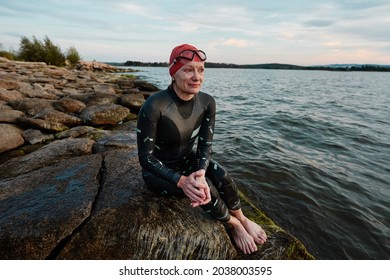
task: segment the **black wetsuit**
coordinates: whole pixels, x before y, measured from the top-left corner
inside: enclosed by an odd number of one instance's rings
[[[176,186],[182,174],[186,176],[201,169],[206,170],[206,179],[210,187],[211,202],[201,207],[216,219],[225,222],[231,218],[228,209],[236,210],[241,207],[236,185],[225,169],[211,158],[211,150],[215,119],[215,99],[204,92],[199,92],[190,101],[185,101],[179,98],[171,85],[165,90],[158,92],[147,99],[141,109],[138,117],[137,132],[138,155],[140,163],[143,169],[142,174],[146,184],[149,188],[158,193],[179,196],[185,196],[183,190]],[[197,139],[197,150],[193,149]]]

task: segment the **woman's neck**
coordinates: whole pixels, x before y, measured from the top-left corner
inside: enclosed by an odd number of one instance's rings
[[[186,93],[183,92],[178,89],[175,83],[173,83],[173,88],[177,96],[182,100],[187,101],[191,100],[194,96],[194,94],[190,94]]]

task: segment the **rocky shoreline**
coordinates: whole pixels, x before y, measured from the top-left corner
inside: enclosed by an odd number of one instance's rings
[[[145,99],[159,89],[133,76],[120,74],[123,70],[98,62],[83,62],[75,69],[59,68],[40,63],[18,62],[0,58],[0,259],[314,259],[301,242],[276,225],[242,195],[244,210],[253,219],[263,224],[269,236],[269,241],[260,247],[256,254],[246,256],[237,251],[223,225],[211,219],[200,209],[190,207],[185,199],[175,199],[157,196],[144,187],[138,162],[135,129],[137,114]]]

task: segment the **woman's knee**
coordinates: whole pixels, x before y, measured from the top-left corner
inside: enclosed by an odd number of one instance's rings
[[[226,169],[216,162],[211,162],[207,171],[206,176],[210,178],[213,182],[217,188],[220,188],[221,184],[231,183],[233,181]]]
[[[217,189],[215,188],[211,182],[208,182],[210,189],[211,200],[208,204],[204,205],[201,206],[202,209],[211,216],[218,220],[222,222],[227,222],[230,218],[230,214],[226,204],[219,194]]]
[[[206,174],[212,182],[217,190],[219,195],[230,210],[235,210],[240,209],[241,205],[239,197],[237,185],[230,176],[226,169],[217,163],[213,161],[212,164],[208,167],[212,169]]]

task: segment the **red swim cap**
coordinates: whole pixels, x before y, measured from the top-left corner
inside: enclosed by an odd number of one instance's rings
[[[172,77],[181,67],[183,67],[186,63],[190,62],[190,60],[184,59],[180,59],[176,60],[180,54],[187,50],[199,51],[198,50],[195,46],[194,46],[187,44],[183,44],[178,46],[177,46],[172,50],[169,61],[169,72]],[[198,62],[203,61],[197,56],[199,55],[194,55],[194,57],[192,61]]]

